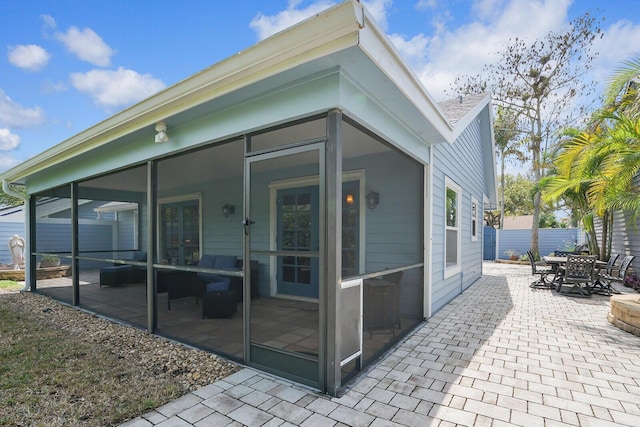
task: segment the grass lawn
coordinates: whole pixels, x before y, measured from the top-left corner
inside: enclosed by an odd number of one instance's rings
[[[6,280],[0,280],[0,289],[12,290],[16,290],[21,289],[24,285],[20,283],[12,281]]]
[[[79,339],[73,328],[58,327],[45,319],[46,309],[33,313],[17,309],[6,294],[0,295],[0,426],[80,426],[105,426],[114,425],[159,406],[182,395],[185,391],[178,382],[160,376],[147,374],[144,367],[111,350],[110,345],[99,345],[88,340]],[[1,287],[13,287],[22,285],[2,282]],[[13,298],[27,297],[14,293]]]

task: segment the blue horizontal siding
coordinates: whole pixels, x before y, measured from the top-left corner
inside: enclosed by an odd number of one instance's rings
[[[432,281],[431,302],[432,312],[436,312],[480,277],[482,270],[482,246],[483,238],[480,232],[476,241],[471,241],[471,197],[475,198],[481,205],[485,191],[485,167],[493,167],[483,163],[482,124],[474,120],[453,144],[438,144],[433,146],[434,154],[432,169],[433,183],[433,199],[431,203],[433,211],[432,244],[432,258],[431,273]],[[461,237],[461,272],[445,279],[444,261],[445,257],[445,181],[447,177],[461,187],[459,221]]]
[[[12,256],[8,246],[9,240],[13,235],[18,235],[24,238],[25,236],[25,227],[23,223],[7,222],[0,222],[0,262],[4,264],[12,264]]]

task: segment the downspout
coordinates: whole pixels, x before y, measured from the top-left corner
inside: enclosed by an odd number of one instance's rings
[[[6,179],[3,179],[2,186],[4,192],[9,195],[13,197],[18,198],[22,200],[26,203],[27,198],[23,195],[19,193],[17,193],[10,189],[9,184]]]
[[[23,194],[17,193],[11,189],[7,180],[3,178],[2,184],[2,188],[4,192],[8,195],[19,199],[23,201],[24,208],[26,211],[27,203],[27,198]],[[25,218],[24,226],[25,230],[23,230],[25,237],[25,253],[30,253],[30,247],[29,240],[27,237],[26,231],[27,218]],[[25,257],[25,283],[24,288],[20,291],[25,292],[29,290],[29,283],[26,279],[27,273],[27,269],[26,260],[30,257]]]

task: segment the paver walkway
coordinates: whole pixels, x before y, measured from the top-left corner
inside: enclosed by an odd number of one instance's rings
[[[606,321],[609,305],[608,297],[594,296],[589,299],[570,298],[549,290],[532,290],[528,285],[532,279],[529,267],[484,263],[484,277],[441,310],[360,379],[341,398],[331,398],[306,388],[249,368],[181,398],[129,422],[125,426],[331,426],[518,426],[640,426],[640,338],[617,329]]]

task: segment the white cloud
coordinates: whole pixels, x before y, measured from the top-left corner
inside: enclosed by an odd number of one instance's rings
[[[276,33],[294,25],[333,6],[338,2],[331,0],[319,0],[312,3],[305,7],[300,8],[301,0],[290,0],[286,9],[271,16],[260,13],[255,16],[250,23],[250,27],[256,34],[260,41]],[[362,0],[362,2],[375,20],[384,31],[387,27],[387,10],[392,6],[392,0]]]
[[[62,92],[68,90],[67,86],[64,82],[60,81],[56,82],[49,80],[51,79],[46,79],[42,86],[42,89],[43,93],[48,94],[52,94]]]
[[[274,34],[298,23],[336,4],[336,1],[324,0],[320,0],[302,9],[297,9],[301,0],[290,0],[287,9],[280,12],[273,16],[269,16],[259,13],[252,20],[249,25],[251,29],[255,32],[260,41]]]
[[[437,0],[419,0],[416,4],[416,9],[421,11],[428,10],[433,10],[437,8],[438,2]]]
[[[111,58],[116,52],[105,43],[101,37],[88,27],[81,30],[74,26],[68,29],[66,33],[59,32],[55,34],[56,38],[63,43],[68,50],[82,60],[97,66],[106,67],[111,65]]]
[[[1,88],[0,91],[0,126],[11,128],[21,128],[32,127],[40,124],[45,121],[45,116],[43,110],[38,107],[30,109],[24,108],[19,104],[15,102],[9,97],[5,93]]]
[[[387,31],[387,10],[392,6],[392,0],[362,0],[362,4],[366,7],[378,25],[385,31]]]
[[[501,38],[517,37],[524,38],[537,38],[547,34],[550,30],[560,30],[567,25],[568,10],[573,0],[543,0],[524,2],[517,0],[510,0],[506,2],[502,1],[489,2],[485,1],[486,4],[491,4],[492,8],[487,8],[488,29],[496,31]]]
[[[10,151],[17,148],[20,143],[20,137],[17,135],[12,133],[9,129],[5,128],[0,128],[0,151]]]
[[[31,71],[38,71],[47,65],[50,57],[49,53],[43,48],[40,46],[32,44],[28,45],[9,46],[8,50],[8,58],[9,62],[18,67]]]
[[[494,16],[497,14],[501,14],[505,7],[505,0],[476,0],[471,6],[474,14],[478,19],[483,20],[491,20],[493,15]]]
[[[504,48],[510,38],[537,38],[546,34],[551,30],[562,30],[567,24],[568,9],[571,4],[571,0],[543,0],[524,2],[517,0],[477,0],[472,6],[476,20],[464,25],[449,29],[450,13],[439,8],[432,23],[434,30],[431,34],[422,33],[409,37],[393,33],[390,37],[403,57],[412,67],[429,92],[437,99],[442,99],[457,76],[466,74],[473,75],[481,73],[484,65],[496,60],[496,53]],[[421,1],[415,6],[424,10],[442,6],[428,1]]]
[[[20,163],[20,161],[19,161],[12,156],[4,155],[0,155],[0,172],[3,172]]]
[[[39,16],[42,20],[44,25],[45,30],[57,29],[57,24],[54,18],[51,16],[47,14],[43,14]]]
[[[394,45],[402,54],[404,59],[411,65],[419,64],[424,62],[426,48],[430,41],[425,35],[421,33],[408,40],[403,36],[396,34],[389,35],[390,40]]]
[[[140,74],[135,71],[120,67],[116,70],[94,70],[84,73],[75,73],[71,74],[70,79],[73,86],[79,91],[92,97],[96,104],[108,110],[130,105],[147,97],[163,89],[166,85],[161,81],[148,74]]]
[[[594,67],[593,74],[596,81],[605,83],[611,77],[615,70],[623,66],[622,62],[629,60],[639,53],[638,48],[640,45],[640,25],[636,25],[626,20],[621,20],[604,29],[604,36],[600,39],[595,40],[593,47],[599,54],[594,61]]]

